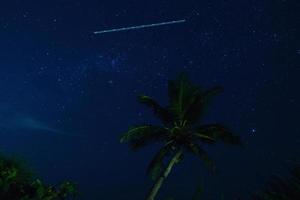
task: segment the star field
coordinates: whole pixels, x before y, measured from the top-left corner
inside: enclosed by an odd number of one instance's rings
[[[214,188],[225,194],[229,200],[256,190],[272,173],[285,167],[286,155],[293,155],[299,152],[296,141],[299,137],[300,130],[297,124],[300,97],[298,91],[300,68],[300,3],[296,0],[263,0],[239,1],[229,0],[197,1],[193,0],[183,1],[166,0],[139,1],[135,0],[121,1],[81,1],[59,0],[49,1],[30,1],[12,0],[2,3],[0,10],[0,109],[12,113],[21,113],[36,117],[52,126],[71,133],[85,135],[84,139],[76,137],[67,138],[51,135],[43,135],[0,132],[1,139],[0,147],[3,151],[17,153],[27,158],[30,162],[45,179],[52,181],[71,179],[78,182],[86,199],[96,199],[100,196],[115,199],[141,199],[146,187],[140,183],[150,183],[144,173],[146,165],[153,153],[152,148],[135,155],[118,142],[118,137],[128,126],[145,122],[157,123],[150,113],[137,103],[136,96],[142,94],[153,96],[163,104],[167,103],[167,81],[182,71],[187,71],[194,82],[205,87],[220,85],[226,89],[214,102],[205,120],[211,122],[224,122],[243,138],[246,146],[243,150],[229,150],[222,147],[208,148],[220,169],[220,176],[213,176],[201,167],[201,162],[188,161],[187,167],[179,167],[170,188],[185,187],[177,183],[186,183],[186,188],[177,196],[185,197],[194,183],[198,180],[188,172],[196,169],[199,175],[206,184],[206,195],[218,200]],[[175,20],[186,19],[186,24],[156,27],[149,29],[97,35],[92,33],[98,30]],[[120,194],[114,194],[114,188],[120,188]],[[171,189],[166,189],[164,193],[172,193]],[[139,192],[132,191],[137,186]]]

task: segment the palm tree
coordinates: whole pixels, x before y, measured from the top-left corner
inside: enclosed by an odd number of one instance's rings
[[[164,181],[168,176],[175,164],[182,160],[184,153],[189,152],[197,156],[204,161],[205,164],[214,170],[214,164],[204,149],[199,144],[206,143],[212,144],[219,140],[233,145],[237,145],[241,144],[239,137],[235,136],[228,128],[220,124],[208,124],[204,125],[199,122],[202,118],[208,104],[215,95],[222,91],[222,87],[216,87],[206,90],[194,85],[190,82],[185,74],[180,74],[177,79],[173,81],[169,81],[168,85],[169,105],[165,107],[162,106],[149,96],[139,96],[139,102],[149,107],[154,111],[155,116],[161,120],[162,124],[161,126],[147,124],[131,127],[125,134],[121,136],[121,143],[128,142],[130,146],[133,150],[138,150],[148,144],[160,142],[164,145],[159,150],[150,163],[147,172],[155,180],[155,184],[151,189],[146,199],[149,200],[154,200]]]
[[[252,196],[252,200],[293,200],[300,199],[300,166],[296,164],[291,171],[291,175],[289,177],[285,178],[284,178],[280,176],[274,176],[273,180],[272,180],[268,183],[266,188],[261,192],[257,193]]]

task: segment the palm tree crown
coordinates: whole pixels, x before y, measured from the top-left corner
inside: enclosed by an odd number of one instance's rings
[[[155,125],[143,125],[132,127],[121,137],[121,142],[128,142],[132,149],[137,150],[148,144],[156,142],[162,142],[163,146],[154,157],[150,163],[147,172],[151,175],[153,179],[157,179],[161,175],[162,171],[167,166],[164,166],[165,159],[167,159],[170,155],[174,155],[179,152],[177,161],[175,163],[181,160],[183,152],[189,152],[199,157],[213,170],[214,166],[210,158],[200,144],[203,143],[208,143],[212,144],[219,140],[230,144],[237,145],[241,144],[239,137],[235,136],[228,128],[220,124],[201,124],[201,120],[206,109],[212,98],[222,91],[222,87],[215,87],[205,90],[200,87],[194,85],[190,82],[185,74],[181,74],[176,80],[169,81],[168,86],[169,105],[165,107],[162,106],[149,96],[139,96],[139,101],[153,110],[155,116],[160,119],[163,125],[159,126]]]

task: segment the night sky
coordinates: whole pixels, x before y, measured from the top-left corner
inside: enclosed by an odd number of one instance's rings
[[[131,152],[126,145],[119,143],[119,137],[129,126],[142,123],[158,123],[149,110],[138,104],[136,97],[141,94],[152,96],[163,104],[167,103],[167,81],[176,77],[179,72],[186,71],[194,83],[206,87],[221,85],[226,89],[216,98],[204,121],[219,122],[229,125],[245,142],[244,148],[219,145],[207,147],[217,166],[217,174],[211,174],[197,158],[188,157],[174,169],[162,190],[161,197],[176,196],[180,199],[188,199],[200,181],[204,186],[206,199],[219,199],[222,193],[228,200],[239,196],[244,198],[259,190],[272,175],[285,173],[300,154],[300,128],[299,124],[300,100],[299,88],[300,68],[300,0],[212,0],[208,1],[190,0],[183,1],[173,0],[129,0],[125,1],[67,0],[37,1],[29,0],[0,1],[0,148],[2,152],[21,156],[35,172],[47,182],[54,183],[68,179],[77,183],[82,194],[81,200],[116,199],[142,199],[151,185],[151,180],[145,173],[147,165],[157,146],[147,148],[140,152]],[[92,32],[108,29],[178,20],[185,19],[186,23],[98,35]],[[44,128],[21,126],[24,121],[37,123]]]

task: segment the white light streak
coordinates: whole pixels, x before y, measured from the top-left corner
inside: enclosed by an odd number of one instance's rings
[[[178,20],[165,22],[149,24],[135,26],[119,28],[111,29],[101,31],[97,31],[93,33],[96,34],[101,34],[113,32],[117,32],[130,30],[139,29],[147,28],[161,26],[175,24],[183,23],[187,21],[184,19],[182,20]]]

